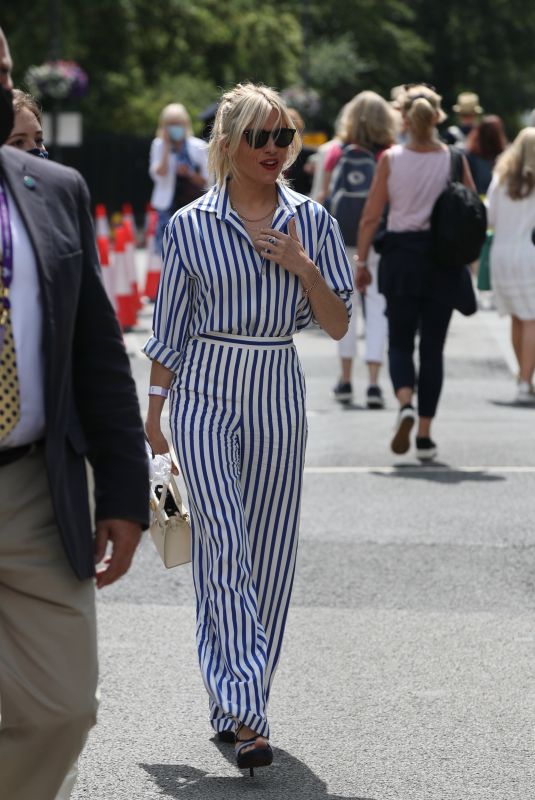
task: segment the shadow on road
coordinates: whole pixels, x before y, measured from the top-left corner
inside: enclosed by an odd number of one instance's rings
[[[457,484],[465,482],[487,482],[506,481],[506,476],[488,473],[484,470],[479,470],[471,472],[465,471],[451,467],[447,464],[439,462],[432,462],[434,463],[423,465],[416,465],[412,463],[395,465],[394,471],[388,473],[370,470],[370,474],[388,478],[406,478],[418,480],[426,480],[438,483],[451,484]]]
[[[274,749],[274,763],[271,768],[256,770],[254,778],[250,778],[247,772],[233,777],[217,776],[186,765],[154,764],[140,764],[159,788],[164,798],[175,798],[179,800],[228,800],[232,798],[261,796],[263,800],[280,800],[291,797],[296,799],[311,800],[377,800],[373,798],[355,795],[344,796],[329,794],[325,783],[319,778],[302,762],[280,749]],[[233,748],[213,742],[230,763],[234,764]]]
[[[523,403],[514,401],[509,401],[489,400],[488,402],[493,405],[500,407],[512,408],[519,409],[526,409],[531,410],[532,413],[535,409],[535,401],[531,403]]]

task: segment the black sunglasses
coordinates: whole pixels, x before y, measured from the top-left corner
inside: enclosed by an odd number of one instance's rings
[[[263,130],[254,131],[248,128],[244,132],[248,145],[255,149],[260,149],[266,145],[270,136],[272,136],[274,143],[277,147],[284,148],[289,146],[293,140],[297,129],[289,128],[279,128],[281,129],[271,131],[267,130]]]

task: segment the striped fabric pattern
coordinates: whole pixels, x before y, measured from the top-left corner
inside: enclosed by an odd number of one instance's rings
[[[177,212],[169,223],[164,237],[163,254],[164,262],[153,322],[154,334],[145,345],[144,353],[176,372],[187,340],[197,335],[216,331],[241,335],[266,337],[290,335],[315,323],[310,303],[304,299],[299,279],[275,263],[263,258],[256,252],[238,215],[231,207],[227,189],[214,187],[202,198]],[[295,216],[297,233],[308,255],[318,267],[327,283],[344,301],[351,313],[352,271],[348,263],[338,224],[322,206],[286,187],[278,186],[279,202],[271,227],[286,233],[290,219]]]
[[[173,441],[188,493],[193,531],[193,571],[197,602],[197,643],[202,675],[210,697],[210,718],[216,731],[231,728],[235,717],[265,736],[269,736],[266,709],[272,678],[278,663],[294,574],[297,545],[301,487],[306,438],[305,385],[296,351],[291,342],[271,347],[199,338],[188,344],[172,404],[170,418]]]
[[[304,300],[299,279],[257,254],[237,214],[231,209],[227,189],[215,189],[173,217],[164,237],[164,265],[154,315],[154,334],[144,346],[145,353],[176,373],[170,396],[170,422],[173,442],[188,493],[193,535],[193,571],[197,608],[197,646],[202,675],[210,700],[210,722],[216,731],[231,729],[238,719],[263,736],[269,736],[267,708],[272,681],[280,656],[293,581],[297,549],[302,478],[306,443],[305,381],[291,335],[314,323],[310,304]],[[284,187],[279,187],[279,203],[271,226],[286,233],[289,220],[295,216],[298,236],[330,286],[351,309],[352,273],[337,224],[321,206]]]

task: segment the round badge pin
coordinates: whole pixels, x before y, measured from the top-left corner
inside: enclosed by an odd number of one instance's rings
[[[36,186],[36,182],[34,178],[30,176],[26,175],[25,175],[23,179],[23,182],[26,188],[34,190]]]

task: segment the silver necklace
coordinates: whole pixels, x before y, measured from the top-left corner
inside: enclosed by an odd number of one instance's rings
[[[250,223],[255,223],[262,222],[267,219],[272,217],[278,204],[275,204],[273,208],[267,214],[260,218],[256,219],[250,219],[242,215],[235,206],[231,204],[233,210],[237,213],[241,220]]]

